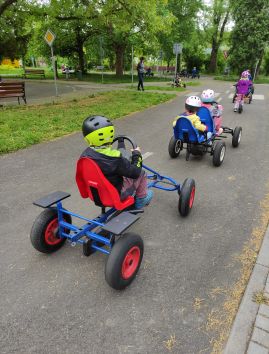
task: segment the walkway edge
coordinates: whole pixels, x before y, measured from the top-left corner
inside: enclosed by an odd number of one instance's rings
[[[255,292],[264,290],[269,270],[269,225],[264,237],[262,245],[246,289],[233,324],[229,337],[224,350],[224,354],[243,354],[246,352],[249,341],[250,340],[253,328],[260,305],[253,301],[253,296]]]

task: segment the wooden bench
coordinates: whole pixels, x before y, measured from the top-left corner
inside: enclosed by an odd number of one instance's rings
[[[12,81],[6,82],[0,81],[0,98],[7,98],[16,97],[18,98],[18,102],[20,105],[20,99],[21,97],[24,101],[26,105],[27,102],[26,100],[25,89],[25,82],[20,81],[14,82],[16,81]]]
[[[45,78],[45,70],[41,69],[25,69],[23,76],[25,78],[27,78],[27,75],[32,76],[36,75],[40,76],[43,76],[44,80]]]

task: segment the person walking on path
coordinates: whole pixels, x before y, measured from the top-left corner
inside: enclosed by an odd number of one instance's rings
[[[140,61],[137,66],[138,78],[139,82],[138,83],[138,88],[136,88],[140,91],[141,90],[140,87],[142,88],[142,91],[144,91],[143,81],[144,77],[144,57],[142,57],[141,56]]]

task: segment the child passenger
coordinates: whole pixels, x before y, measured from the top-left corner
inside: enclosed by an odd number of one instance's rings
[[[219,104],[215,101],[215,93],[212,89],[207,89],[202,92],[201,96],[202,106],[208,108],[210,112],[213,119],[217,135],[221,135],[223,131],[223,128],[221,127],[222,123],[222,120],[223,106]]]
[[[142,166],[142,155],[139,147],[132,150],[131,161],[121,155],[120,151],[111,147],[114,140],[114,127],[111,121],[107,117],[95,115],[87,117],[84,121],[82,127],[84,139],[89,145],[80,156],[83,157],[88,157],[96,162],[109,182],[118,190],[122,200],[126,199],[127,196],[135,194],[135,208],[140,209],[149,204],[153,196],[153,191],[148,189],[147,184],[147,178]]]

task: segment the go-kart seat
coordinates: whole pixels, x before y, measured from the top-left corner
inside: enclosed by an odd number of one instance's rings
[[[76,182],[82,198],[90,198],[97,206],[104,207],[112,207],[118,210],[122,210],[134,204],[134,196],[128,196],[125,200],[121,201],[120,196],[117,190],[107,179],[102,172],[97,163],[93,160],[87,157],[83,157],[78,160],[77,164],[76,177]]]
[[[208,132],[210,132],[213,134],[215,134],[215,128],[214,124],[213,119],[209,110],[207,107],[202,107],[204,106],[200,107],[197,113],[202,123],[206,125],[208,128]]]
[[[199,133],[197,129],[195,129],[190,120],[186,117],[182,116],[182,117],[178,119],[175,127],[174,128],[174,135],[175,139],[180,140],[183,142],[188,143],[201,143],[205,141],[205,139],[204,135]]]

